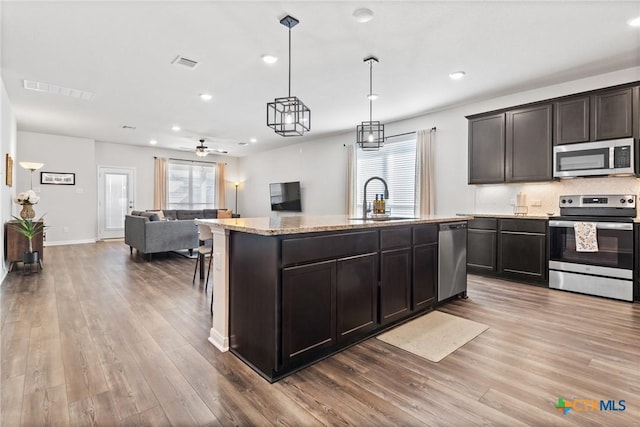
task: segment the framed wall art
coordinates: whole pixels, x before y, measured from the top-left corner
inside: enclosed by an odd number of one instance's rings
[[[10,187],[12,187],[13,167],[13,160],[9,154],[7,153],[5,156],[5,184]]]
[[[75,185],[75,173],[48,172],[40,172],[40,184],[66,185]]]

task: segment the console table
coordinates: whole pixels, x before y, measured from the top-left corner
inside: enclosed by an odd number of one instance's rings
[[[9,272],[11,272],[15,263],[23,261],[23,253],[28,251],[29,247],[28,239],[18,231],[11,225],[20,223],[17,221],[13,220],[5,223],[4,230],[5,234],[4,247],[5,258],[9,263]],[[42,265],[42,261],[44,256],[43,245],[43,233],[39,233],[32,240],[33,251],[39,252],[40,268]]]

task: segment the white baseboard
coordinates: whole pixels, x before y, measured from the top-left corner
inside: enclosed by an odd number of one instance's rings
[[[48,242],[44,242],[44,247],[53,246],[68,245],[83,244],[96,243],[96,239],[84,239],[80,240],[58,241],[53,242],[49,241]]]
[[[229,350],[229,346],[228,339],[221,335],[216,331],[212,327],[210,331],[210,336],[208,339],[209,342],[213,344],[216,348],[222,352],[225,352]]]

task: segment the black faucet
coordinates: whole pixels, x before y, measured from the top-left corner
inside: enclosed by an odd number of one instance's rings
[[[382,182],[384,186],[384,199],[388,199],[389,197],[388,187],[387,184],[384,179],[383,179],[379,177],[375,176],[370,178],[365,182],[364,187],[363,213],[363,219],[367,219],[367,186],[371,180],[378,180]]]

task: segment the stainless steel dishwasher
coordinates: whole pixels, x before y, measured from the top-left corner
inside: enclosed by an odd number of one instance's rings
[[[467,282],[467,272],[466,268],[467,260],[467,222],[456,222],[454,223],[439,224],[438,254],[438,301],[442,301],[455,295],[459,295],[466,298]]]

